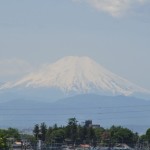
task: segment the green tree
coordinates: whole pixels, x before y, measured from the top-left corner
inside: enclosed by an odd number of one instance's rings
[[[101,127],[102,128],[96,128],[94,129],[95,133],[96,139],[99,143],[102,141],[102,136],[105,131],[105,129]]]
[[[70,118],[68,121],[68,125],[66,127],[66,137],[71,139],[73,143],[74,142],[75,142],[77,138],[77,134],[78,136],[77,131],[77,124],[78,120],[77,122],[76,118]]]
[[[0,149],[4,149],[5,148],[6,149],[8,145],[7,146],[8,140],[9,138],[18,140],[19,138],[20,140],[20,135],[18,130],[14,128],[8,128],[7,130],[5,129],[0,129]]]
[[[80,126],[79,124],[78,129],[78,138],[80,142],[81,143],[85,143],[87,134],[87,128],[84,126]]]
[[[51,134],[53,130],[52,126],[51,128],[50,126],[47,130],[46,135],[46,143],[50,143],[51,141]]]
[[[56,129],[58,130],[53,130],[50,136],[51,140],[52,141],[56,143],[62,143],[64,140],[65,135],[65,131],[62,129]]]
[[[87,137],[86,141],[89,143],[90,143],[95,146],[96,146],[96,135],[93,128],[92,127],[88,127],[87,130]]]
[[[38,124],[37,123],[34,127],[33,131],[34,137],[35,135],[36,140],[38,140],[39,132],[40,134],[40,129]]]
[[[135,134],[130,130],[126,128],[124,128],[120,126],[112,126],[109,131],[110,133],[112,142],[116,143],[114,142],[121,143],[125,143],[131,146],[133,146],[135,143]]]
[[[43,124],[42,122],[40,126],[41,136],[41,140],[44,141],[45,141],[46,138],[47,128],[46,124],[43,122]]]
[[[20,139],[20,135],[18,129],[12,128],[8,128],[8,130],[6,130],[7,135],[10,137],[12,137],[16,139]]]
[[[3,138],[5,137],[0,137],[0,149],[5,149],[7,147],[6,143],[6,139]]]
[[[149,143],[150,143],[150,127],[148,130],[147,128],[146,134],[146,138]]]
[[[55,124],[54,123],[53,130],[57,130],[58,128],[57,124]]]
[[[109,130],[105,130],[102,134],[101,136],[102,138],[102,144],[107,145],[108,146],[111,141],[111,136]]]

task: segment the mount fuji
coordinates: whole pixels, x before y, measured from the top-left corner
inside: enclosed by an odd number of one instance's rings
[[[16,99],[20,99],[20,97],[24,98],[33,99],[39,99],[51,101],[78,94],[85,94],[94,93],[96,94],[113,96],[120,95],[128,96],[137,95],[149,95],[150,93],[149,91],[136,85],[121,77],[109,71],[93,60],[88,57],[67,56],[67,57],[61,59],[54,63],[45,65],[40,69],[25,76],[19,80],[14,82],[9,82],[4,84],[0,86],[0,95],[3,100],[10,98]]]
[[[22,128],[26,127],[30,127],[37,123],[37,121],[44,122],[51,124],[57,123],[61,125],[66,123],[65,122],[68,118],[75,117],[81,122],[90,119],[102,125],[106,126],[114,124],[115,125],[132,125],[132,127],[135,125],[139,125],[140,131],[143,126],[150,124],[148,113],[149,113],[150,101],[138,98],[138,96],[146,96],[150,95],[149,91],[136,85],[121,77],[109,71],[88,57],[77,57],[69,56],[64,58],[63,58],[54,63],[45,65],[38,70],[27,75],[16,81],[3,84],[1,84],[0,89],[0,120],[2,127],[9,127],[10,124],[15,127],[19,127]]]

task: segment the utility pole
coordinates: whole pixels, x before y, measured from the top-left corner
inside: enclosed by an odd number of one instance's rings
[[[43,133],[39,132],[38,137],[38,142],[37,146],[38,150],[41,150],[42,148],[42,142],[41,138],[42,134]]]

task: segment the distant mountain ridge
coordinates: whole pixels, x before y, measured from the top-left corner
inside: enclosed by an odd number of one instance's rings
[[[92,120],[94,124],[99,124],[103,127],[109,127],[113,125],[129,126],[137,132],[143,133],[146,131],[146,127],[150,127],[149,113],[150,111],[150,101],[145,100],[132,97],[122,96],[103,96],[92,94],[85,94],[83,95],[79,95],[63,99],[53,102],[49,103],[45,102],[38,102],[35,100],[25,100],[21,101],[20,99],[11,101],[9,102],[1,103],[0,108],[0,122],[1,122],[0,126],[7,127],[11,126],[14,127],[24,128],[29,127],[33,127],[35,124],[43,122],[47,123],[49,125],[53,125],[56,123],[59,125],[66,125],[68,118],[76,117],[80,124],[86,120]]]
[[[67,95],[73,94],[73,95],[77,94],[96,93],[104,95],[123,95],[127,96],[136,94],[137,93],[141,93],[150,94],[150,92],[147,90],[138,86],[119,76],[109,71],[88,57],[81,57],[69,56],[64,58],[63,58],[54,63],[43,66],[41,69],[31,73],[30,74],[15,82],[12,82],[6,83],[0,86],[0,91],[4,91],[14,89],[16,88],[21,89],[40,89],[44,88],[51,89],[58,89]]]

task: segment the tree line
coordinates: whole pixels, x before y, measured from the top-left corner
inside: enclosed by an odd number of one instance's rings
[[[67,125],[65,126],[58,127],[56,123],[53,127],[46,127],[48,126],[44,123],[39,124],[41,125],[36,124],[33,130],[34,137],[36,140],[41,139],[44,143],[49,144],[56,143],[75,144],[79,145],[80,144],[89,144],[93,146],[95,146],[99,144],[105,146],[113,146],[117,143],[124,143],[132,147],[134,147],[136,145],[137,141],[141,140],[149,141],[150,143],[150,129],[148,129],[145,135],[139,136],[138,133],[135,133],[132,131],[130,129],[119,126],[114,126],[114,125],[108,129],[101,127],[96,128],[91,126],[83,125],[78,124],[78,121],[75,119],[77,118],[69,118],[68,121]]]
[[[47,126],[44,122],[40,124],[36,124],[33,128],[33,134],[26,134],[20,133],[18,129],[12,128],[4,129],[0,129],[0,149],[9,149],[10,140],[16,141],[20,141],[24,139],[28,140],[32,144],[36,144],[38,140],[42,140],[45,145],[48,144],[60,143],[69,144],[73,144],[77,145],[82,144],[89,144],[93,146],[99,145],[106,146],[115,146],[116,143],[124,143],[134,148],[136,144],[146,142],[150,144],[150,128],[148,129],[144,135],[140,135],[137,133],[135,133],[129,129],[121,126],[113,126],[107,129],[100,127],[95,128],[94,126],[84,124],[84,125],[79,124],[76,118],[69,118],[66,126],[59,126],[56,124],[52,126]]]

